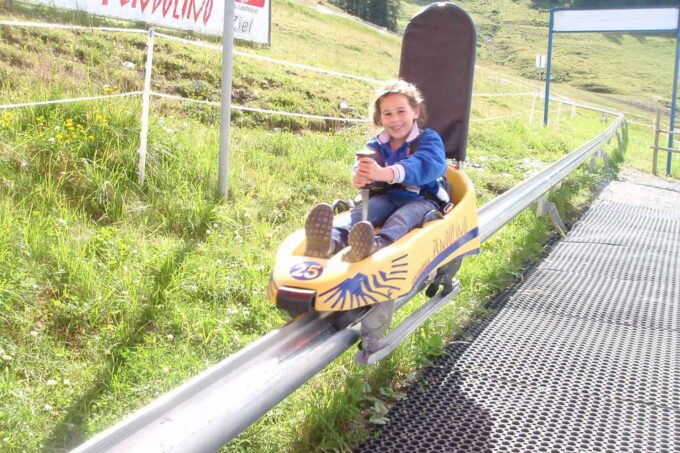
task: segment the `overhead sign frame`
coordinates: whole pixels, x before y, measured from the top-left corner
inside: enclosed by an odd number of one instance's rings
[[[548,124],[549,103],[553,39],[553,33],[676,33],[676,47],[671,114],[670,119],[670,130],[674,130],[678,84],[678,76],[680,56],[680,7],[657,7],[655,8],[608,8],[604,9],[584,8],[550,8],[550,14],[545,96],[544,117],[544,126]],[[672,153],[670,151],[667,158],[667,176],[671,171]],[[669,134],[668,149],[673,147],[673,134]]]

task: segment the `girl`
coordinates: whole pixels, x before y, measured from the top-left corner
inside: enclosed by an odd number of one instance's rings
[[[352,185],[359,189],[375,182],[385,182],[385,188],[377,195],[371,197],[368,206],[368,221],[361,221],[362,210],[360,206],[352,209],[350,217],[333,223],[333,210],[329,204],[321,204],[312,209],[305,222],[306,244],[305,255],[326,259],[349,244],[350,249],[344,258],[350,262],[356,262],[400,238],[420,223],[426,212],[439,207],[432,200],[440,193],[438,179],[445,174],[446,166],[444,145],[438,133],[429,129],[420,130],[418,126],[425,123],[426,114],[422,96],[415,86],[401,79],[387,84],[380,90],[373,104],[373,119],[376,126],[383,127],[383,131],[368,141],[366,147],[375,152],[375,159],[361,156],[356,163],[352,175]],[[378,234],[374,235],[374,226],[382,226]]]

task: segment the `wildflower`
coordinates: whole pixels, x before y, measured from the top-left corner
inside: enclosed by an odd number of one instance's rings
[[[30,333],[31,336],[36,337],[38,336],[38,332],[35,330],[31,330]]]
[[[9,127],[11,124],[11,120],[13,116],[11,112],[7,111],[5,111],[4,114],[4,119],[3,117],[2,123],[5,127]]]
[[[13,357],[11,355],[7,354],[3,354],[2,356],[2,360],[6,362],[9,362],[13,360]]]
[[[56,137],[57,140],[61,140],[63,139],[63,135],[61,134],[57,134]]]
[[[162,369],[163,373],[168,374],[170,370],[168,369],[170,368],[165,367]]]
[[[52,411],[52,409],[53,409],[51,405],[47,404],[44,405],[44,410],[47,411]]]
[[[70,386],[71,384],[70,380],[66,379],[65,380],[64,378],[63,383],[66,386]]]
[[[170,340],[170,341],[174,339],[174,336],[172,334],[168,334],[167,336],[166,334],[166,339]]]
[[[53,143],[56,141],[55,137],[52,137],[48,139],[48,142]]]
[[[52,386],[56,385],[56,381],[53,379],[49,379],[46,383],[47,386]]]
[[[88,139],[91,141],[94,141],[95,140],[95,136],[93,135],[89,135]]]

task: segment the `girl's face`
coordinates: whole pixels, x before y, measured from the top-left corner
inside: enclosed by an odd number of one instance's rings
[[[402,94],[388,94],[380,101],[380,117],[382,125],[391,138],[401,144],[407,137],[410,132],[414,122],[418,117],[420,113],[420,108],[416,107],[415,109],[411,107],[406,96]]]

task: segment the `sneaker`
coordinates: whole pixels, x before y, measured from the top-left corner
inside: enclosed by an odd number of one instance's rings
[[[319,204],[312,209],[309,214],[305,223],[306,245],[304,255],[319,258],[329,258],[332,254],[333,249],[332,240],[333,208],[328,204]]]
[[[351,262],[357,262],[372,254],[377,248],[373,227],[369,221],[361,221],[354,225],[349,235],[348,241],[350,249],[345,256],[346,261]]]

